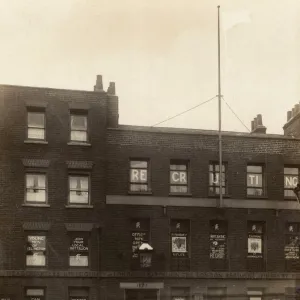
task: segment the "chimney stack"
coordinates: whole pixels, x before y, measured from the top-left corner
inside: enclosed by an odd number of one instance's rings
[[[107,93],[110,95],[116,95],[115,83],[114,82],[110,82],[109,85],[108,90],[107,88]]]
[[[251,131],[252,129],[251,133],[266,134],[266,132],[267,128],[263,125],[262,119],[262,115],[260,114],[258,114],[257,117],[256,116],[252,122],[251,120]]]
[[[96,92],[103,91],[103,88],[102,75],[97,75],[96,84],[94,87],[94,91]]]
[[[283,127],[284,131],[284,135],[289,136],[294,136],[292,137],[300,138],[300,104],[298,103],[293,106],[292,110],[291,110],[287,112],[287,121],[286,123]]]

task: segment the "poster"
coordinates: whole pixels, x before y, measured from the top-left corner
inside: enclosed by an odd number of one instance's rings
[[[210,237],[210,259],[226,259],[226,235],[224,234],[211,234]]]
[[[296,236],[289,236],[286,244],[284,249],[285,255],[285,259],[290,260],[291,258],[291,260],[295,259],[299,259],[299,238]]]
[[[172,254],[172,256],[177,257],[186,257],[187,255],[187,233],[172,233],[171,236]]]
[[[138,250],[141,245],[144,241],[148,241],[149,239],[149,235],[148,231],[140,231],[138,232],[132,232],[132,258],[138,258]]]
[[[89,250],[88,247],[88,242],[86,237],[75,237],[71,239],[70,251],[75,252],[87,252]]]
[[[27,251],[27,252],[40,251],[45,251],[46,249],[46,237],[44,236],[28,236]]]
[[[248,238],[248,257],[257,258],[262,258],[262,239],[261,235],[249,235]]]

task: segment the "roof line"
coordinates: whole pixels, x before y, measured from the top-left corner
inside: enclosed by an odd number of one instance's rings
[[[218,131],[216,130],[195,129],[187,128],[165,127],[153,127],[147,126],[125,125],[121,124],[116,128],[108,128],[108,130],[119,131],[128,131],[145,132],[150,133],[171,134],[175,134],[198,135],[202,135],[211,136],[218,135]],[[300,138],[294,138],[294,137],[277,134],[259,134],[255,133],[237,132],[223,131],[222,134],[223,136],[244,137],[248,138],[271,139],[283,139],[287,140],[300,141]]]

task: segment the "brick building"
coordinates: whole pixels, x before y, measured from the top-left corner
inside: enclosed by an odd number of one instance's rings
[[[298,181],[300,162],[300,110],[297,104],[289,114],[283,135],[267,134],[260,115],[253,120],[251,133],[223,132],[223,204],[219,203],[218,135],[216,131],[186,129],[139,127],[118,124],[118,101],[113,82],[104,92],[100,75],[93,92],[63,90],[0,85],[0,151],[1,155],[0,216],[0,294],[3,299],[124,299],[128,300],[157,299],[263,299],[295,299],[300,267],[299,261],[300,207],[292,191]],[[137,248],[141,241],[147,242],[154,248],[151,268],[142,268]]]

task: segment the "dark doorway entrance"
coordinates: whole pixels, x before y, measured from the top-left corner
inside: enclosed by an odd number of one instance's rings
[[[158,297],[158,290],[154,289],[149,290],[145,289],[126,289],[125,292],[125,300],[159,300]]]

